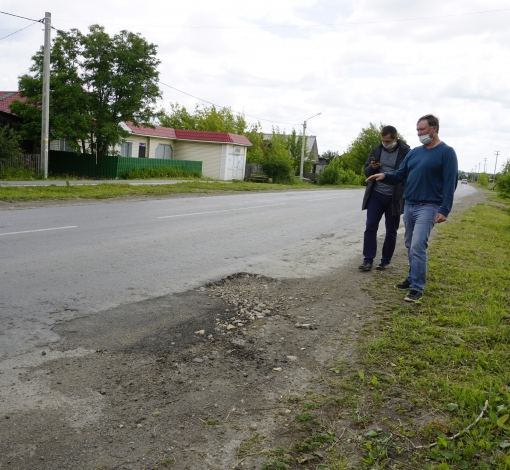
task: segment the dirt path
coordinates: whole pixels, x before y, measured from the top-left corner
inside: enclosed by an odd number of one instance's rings
[[[266,456],[259,451],[293,439],[289,430],[296,412],[289,403],[289,396],[321,391],[321,370],[339,360],[355,363],[357,358],[356,338],[375,305],[369,294],[371,280],[375,276],[401,277],[406,267],[406,257],[401,239],[392,272],[358,273],[356,260],[341,270],[320,278],[285,280],[269,279],[254,275],[240,274],[190,292],[152,299],[59,324],[54,329],[63,339],[49,348],[0,363],[0,468],[29,469],[202,469],[261,468]],[[454,209],[455,213],[483,200],[483,192],[460,200]]]

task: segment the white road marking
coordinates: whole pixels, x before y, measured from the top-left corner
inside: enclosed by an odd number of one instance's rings
[[[57,230],[68,229],[73,228],[77,228],[77,226],[65,226],[67,227],[62,227],[50,228],[33,230],[25,231],[14,232],[4,233],[0,233],[0,236],[7,235],[11,235],[29,233],[39,232]]]
[[[314,201],[317,201],[330,199],[345,198],[349,198],[354,196],[352,195],[348,195],[350,196],[337,196],[324,198],[310,199],[308,200],[312,202]]]
[[[241,208],[229,209],[212,211],[195,213],[182,214],[176,215],[164,216],[156,217],[160,219],[182,217],[198,215],[210,214],[214,213],[229,212],[245,210],[262,208],[269,207],[273,207],[277,206],[286,205],[286,203],[280,203],[278,204],[264,205],[260,206],[256,206]]]

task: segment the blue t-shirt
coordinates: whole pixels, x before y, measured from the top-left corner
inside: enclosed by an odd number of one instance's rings
[[[395,184],[406,182],[404,197],[406,204],[430,203],[440,205],[439,212],[447,217],[452,209],[453,199],[458,180],[458,162],[455,150],[443,142],[428,150],[424,145],[415,148],[410,151],[396,171],[385,173],[384,183]]]

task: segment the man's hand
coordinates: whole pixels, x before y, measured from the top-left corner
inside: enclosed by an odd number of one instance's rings
[[[435,222],[436,224],[441,223],[447,220],[447,216],[446,218],[443,214],[439,213],[437,213],[435,220]]]
[[[379,174],[372,175],[366,179],[366,182],[373,180],[379,181],[384,179],[385,178],[385,174],[383,173],[377,173]]]
[[[377,160],[372,160],[371,163],[371,167],[373,170],[377,170],[378,169],[382,166],[381,163],[376,161]]]

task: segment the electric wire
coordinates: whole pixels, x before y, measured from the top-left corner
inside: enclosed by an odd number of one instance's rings
[[[44,19],[38,20],[32,19],[17,15],[2,11],[0,11],[0,14],[3,14],[19,18],[35,22],[42,22],[43,20]]]
[[[212,105],[218,108],[223,109],[228,109],[233,113],[259,120],[279,124],[284,124],[298,126],[301,124],[285,122],[277,121],[266,119],[261,118],[240,112],[232,110],[232,109],[225,106],[218,105],[214,103],[196,96],[176,88],[163,82],[159,81],[160,84],[179,92],[186,95],[204,102]]]
[[[0,40],[6,39],[7,38],[32,26],[36,23],[38,23],[42,20],[38,20],[36,21],[35,21],[31,24],[27,26],[24,28],[18,30],[12,33],[0,38]]]
[[[373,21],[348,22],[340,23],[319,23],[304,25],[278,25],[256,26],[181,26],[174,25],[170,26],[164,25],[138,24],[112,23],[101,23],[111,25],[120,25],[142,27],[140,26],[155,28],[184,29],[222,29],[226,30],[231,29],[268,29],[291,28],[301,29],[319,27],[335,27],[378,24],[427,20],[449,18],[473,15],[486,14],[510,11],[510,7],[506,9],[501,9],[442,15],[418,17],[397,19]],[[59,21],[68,22],[75,22],[90,23],[90,21],[79,20],[59,19]]]

